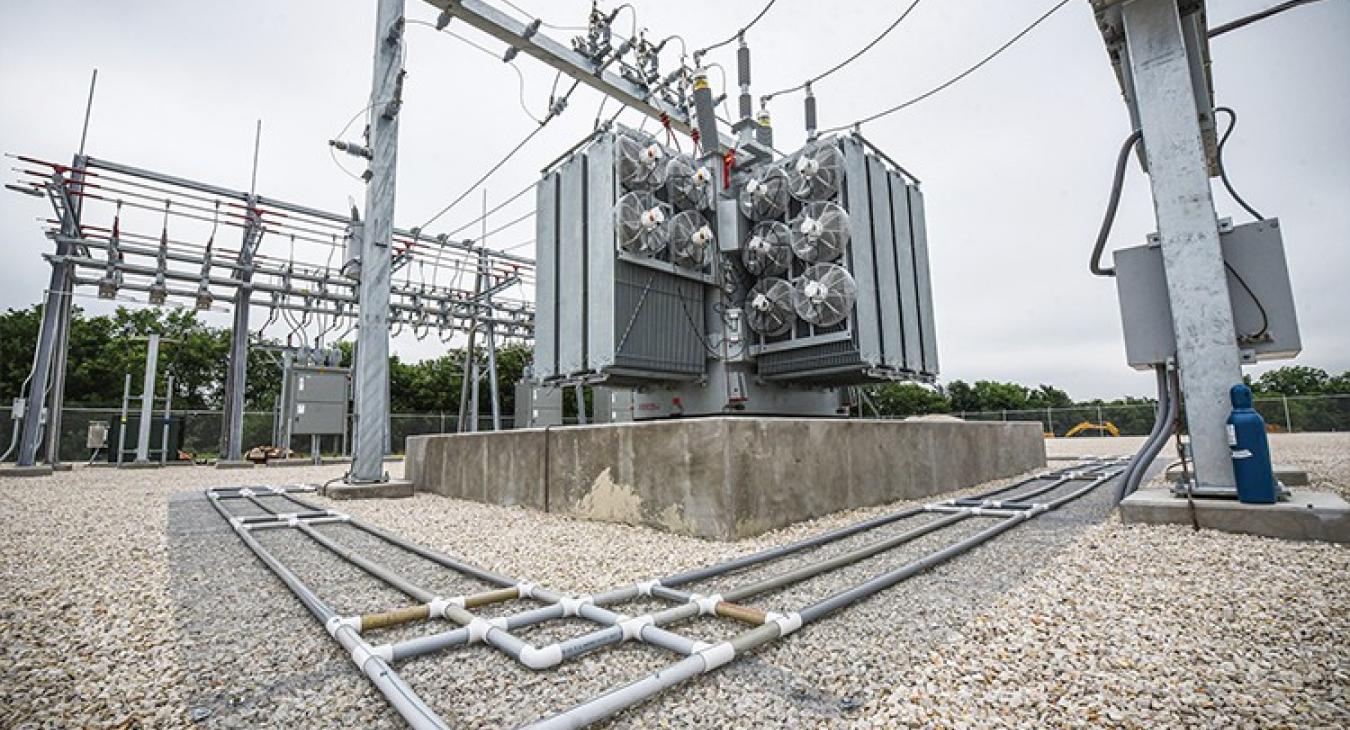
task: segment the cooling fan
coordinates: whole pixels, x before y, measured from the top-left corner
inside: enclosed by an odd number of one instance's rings
[[[675,214],[666,225],[671,261],[677,265],[692,269],[702,269],[708,257],[708,250],[716,238],[706,218],[698,212],[690,210]]]
[[[757,276],[779,276],[787,271],[792,257],[791,236],[788,225],[775,221],[767,221],[757,224],[751,231],[750,236],[744,243],[742,249],[742,261],[747,271]]]
[[[646,190],[658,187],[665,182],[668,154],[664,147],[651,138],[641,138],[625,134],[616,137],[615,148],[619,180],[627,190]]]
[[[796,317],[794,310],[794,287],[784,279],[773,277],[767,277],[759,280],[751,290],[746,298],[744,309],[747,323],[754,331],[766,336],[774,336],[786,333],[791,327]]]
[[[741,212],[753,221],[758,221],[779,218],[786,212],[789,200],[787,174],[777,167],[769,167],[755,174],[744,185],[738,201]]]
[[[847,245],[850,237],[849,217],[846,211],[837,204],[828,202],[814,202],[806,205],[790,224],[792,250],[802,260],[809,263],[832,261],[840,257]]]
[[[831,144],[823,144],[804,151],[788,166],[787,173],[790,195],[804,202],[827,199],[833,197],[837,191],[842,175],[842,158],[837,148]]]
[[[669,188],[671,202],[678,208],[684,210],[705,210],[711,207],[715,189],[714,185],[715,177],[707,167],[699,165],[688,155],[678,155],[669,160],[666,169],[666,177]]]
[[[849,316],[857,297],[857,286],[852,276],[843,267],[833,264],[824,263],[811,266],[795,281],[792,299],[793,307],[798,317],[814,326],[827,327],[839,323]]]
[[[666,247],[668,239],[667,222],[670,217],[670,209],[668,205],[658,200],[650,192],[636,191],[623,195],[616,204],[615,213],[617,241],[620,248],[627,252],[649,256],[657,255]]]

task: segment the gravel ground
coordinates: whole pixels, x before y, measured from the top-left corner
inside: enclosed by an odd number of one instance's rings
[[[615,727],[923,725],[938,726],[1343,726],[1350,722],[1350,591],[1345,580],[1350,554],[1343,548],[1167,528],[1126,528],[1114,521],[1105,489],[1011,531],[987,545],[614,719]],[[341,466],[225,472],[190,467],[138,473],[87,469],[42,480],[0,479],[0,630],[7,660],[0,674],[0,727],[400,727],[400,721],[287,590],[261,566],[195,490],[212,484],[313,482],[339,475]],[[836,514],[738,543],[721,543],[420,494],[412,499],[340,503],[341,509],[483,567],[571,592],[588,592],[718,561],[900,508],[901,504]],[[453,726],[508,727],[557,711],[666,665],[673,656],[645,645],[625,645],[537,674],[479,646],[401,663],[399,673]],[[273,530],[259,539],[341,612],[399,606],[411,602],[297,534]],[[963,522],[943,534],[749,602],[764,608],[793,609],[891,567],[977,527]],[[437,592],[458,593],[482,587],[341,524],[320,529]],[[1308,466],[1320,483],[1348,491],[1350,437],[1293,435],[1274,440],[1278,460]],[[1050,453],[1128,451],[1129,438],[1050,441]],[[706,619],[676,628],[695,637],[722,638],[743,628],[727,620]],[[572,620],[521,632],[538,644],[590,629]],[[823,557],[918,524],[916,520],[820,549]],[[386,630],[373,638],[386,642],[428,631],[426,626]],[[738,578],[751,581],[792,564],[784,561]],[[522,611],[529,602],[513,601],[483,614]],[[1225,556],[1199,565],[1176,556]]]

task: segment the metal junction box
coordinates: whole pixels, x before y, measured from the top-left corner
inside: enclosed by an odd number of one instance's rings
[[[312,367],[294,366],[291,370],[291,382],[289,391],[292,395],[292,435],[339,435],[344,433],[349,395],[349,370],[345,368]]]
[[[538,428],[563,425],[563,389],[559,387],[535,385],[530,382],[522,380],[515,385],[515,417],[513,428]]]
[[[1220,245],[1228,270],[1228,291],[1236,331],[1234,336],[1246,362],[1290,358],[1301,352],[1301,343],[1291,286],[1278,219],[1269,219],[1235,227],[1225,224],[1220,228]],[[1114,258],[1128,364],[1138,369],[1147,369],[1167,361],[1177,352],[1160,245],[1152,242],[1146,245],[1115,251]]]

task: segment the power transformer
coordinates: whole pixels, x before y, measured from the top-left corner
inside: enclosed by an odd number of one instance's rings
[[[783,158],[764,153],[751,162],[721,169],[638,131],[620,128],[597,135],[546,172],[537,187],[535,378],[540,383],[589,383],[634,389],[634,418],[730,413],[829,415],[844,412],[843,387],[896,380],[931,381],[939,372],[922,194],[916,182],[858,135],[827,137]]]

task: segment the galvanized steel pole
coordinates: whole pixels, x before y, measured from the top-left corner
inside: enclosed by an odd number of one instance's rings
[[[1233,487],[1234,478],[1226,432],[1230,387],[1241,381],[1242,375],[1212,193],[1206,152],[1195,106],[1194,80],[1176,0],[1132,0],[1121,7],[1150,179],[1176,341],[1178,362],[1197,482],[1210,487]]]
[[[368,144],[373,153],[365,207],[360,284],[358,355],[355,372],[356,431],[350,482],[384,482],[383,459],[389,431],[388,359],[389,355],[389,303],[398,134],[403,72],[401,67],[404,43],[404,0],[380,0],[377,12],[374,63]]]

